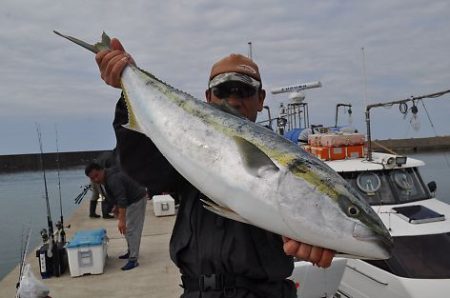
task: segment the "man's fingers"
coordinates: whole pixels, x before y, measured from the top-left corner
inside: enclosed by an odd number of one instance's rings
[[[311,250],[309,261],[313,263],[313,264],[317,264],[321,259],[323,251],[323,248],[313,246]]]
[[[120,79],[122,72],[127,65],[127,64],[131,64],[135,65],[134,59],[127,53],[126,53],[124,48],[118,39],[113,38],[110,45],[112,50],[105,50],[97,53],[95,58],[100,71],[100,75],[103,80],[109,85],[117,88],[121,88]]]
[[[332,250],[322,248],[298,242],[290,239],[286,237],[283,237],[284,245],[283,243],[283,248],[286,254],[297,258],[306,261],[310,262],[320,267],[325,268],[330,266],[335,255],[335,252]]]
[[[302,244],[297,251],[297,258],[299,258],[305,260],[309,260],[312,250],[312,246],[304,244]]]
[[[114,85],[119,80],[121,71],[123,70],[123,63],[120,63],[121,59],[125,57],[122,53],[118,55],[112,56],[105,70],[105,74],[109,77],[106,78],[108,83]]]
[[[118,229],[121,234],[124,235],[126,232],[126,224],[122,224],[119,220],[118,227]]]
[[[291,256],[295,256],[299,247],[300,246],[298,242],[290,240],[288,240],[283,244],[283,248],[286,254]]]
[[[100,65],[99,66],[100,70],[103,72],[107,71],[108,66],[110,65],[112,61],[116,56],[120,56],[124,55],[124,52],[120,51],[106,51],[106,54],[101,61]]]
[[[104,57],[111,51],[108,50],[104,50],[106,51],[101,51],[96,54],[95,57],[96,62],[100,70],[101,61],[102,62]]]
[[[335,252],[331,250],[327,249],[324,249],[320,260],[317,265],[320,267],[324,268],[328,268],[330,266],[335,255]]]

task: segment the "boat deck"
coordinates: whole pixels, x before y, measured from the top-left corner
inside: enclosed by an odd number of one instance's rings
[[[89,201],[85,201],[75,212],[67,223],[72,227],[66,230],[68,240],[75,232],[81,230],[88,230],[102,227],[106,228],[109,239],[108,248],[108,255],[105,265],[103,274],[95,275],[88,275],[71,278],[68,268],[61,277],[53,277],[45,280],[40,279],[38,260],[35,256],[35,249],[31,250],[26,261],[31,264],[35,276],[50,288],[50,296],[67,298],[76,297],[177,297],[181,295],[179,271],[169,258],[169,241],[176,216],[160,217],[154,217],[152,200],[147,203],[146,216],[141,243],[139,262],[140,266],[130,271],[123,271],[119,268],[124,265],[127,260],[119,260],[117,257],[126,251],[126,240],[117,230],[117,219],[92,219],[87,216]],[[0,281],[0,297],[15,297],[15,287],[18,276],[18,266]]]

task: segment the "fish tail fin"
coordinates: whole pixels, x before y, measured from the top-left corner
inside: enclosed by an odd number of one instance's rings
[[[69,40],[78,45],[94,53],[98,53],[98,52],[106,49],[110,49],[110,46],[111,40],[110,38],[104,31],[102,35],[102,40],[93,45],[83,41],[77,38],[63,34],[59,33],[58,31],[54,30],[53,32],[58,35]]]

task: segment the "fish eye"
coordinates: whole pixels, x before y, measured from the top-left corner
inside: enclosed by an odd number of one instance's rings
[[[360,212],[358,208],[356,206],[352,205],[350,206],[349,206],[347,210],[348,210],[348,214],[353,217],[354,217],[358,216]]]

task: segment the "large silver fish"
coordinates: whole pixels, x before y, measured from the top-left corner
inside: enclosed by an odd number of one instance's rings
[[[389,258],[392,245],[392,238],[378,216],[357,192],[340,176],[320,160],[302,150],[296,145],[273,132],[248,120],[196,99],[189,95],[172,87],[153,76],[145,73],[132,65],[124,69],[121,80],[129,115],[128,128],[138,131],[148,136],[167,159],[186,179],[212,200],[204,202],[206,208],[223,216],[244,222],[305,243],[329,248],[349,257],[377,259]],[[104,33],[101,43],[90,45],[77,39],[54,32],[94,52],[109,48],[110,38]]]

